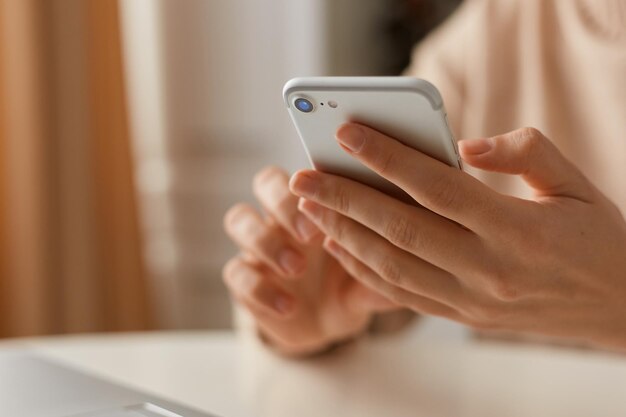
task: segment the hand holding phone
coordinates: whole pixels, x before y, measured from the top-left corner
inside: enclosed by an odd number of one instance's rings
[[[442,98],[437,89],[427,81],[409,77],[314,77],[293,79],[286,83],[283,92],[286,105],[313,167],[321,171],[349,178],[373,187],[402,200],[409,201],[405,192],[364,166],[341,150],[335,139],[335,134],[339,127],[348,122],[357,122],[375,129],[450,166],[461,169],[461,163],[455,139],[450,131]]]

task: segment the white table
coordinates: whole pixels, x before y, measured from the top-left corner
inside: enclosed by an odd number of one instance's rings
[[[19,347],[168,399],[228,417],[289,417],[366,416],[387,417],[401,416],[500,417],[515,416],[586,417],[626,415],[626,357],[602,353],[475,341],[450,342],[422,340],[402,335],[366,340],[328,356],[302,361],[280,358],[260,347],[256,342],[225,332],[161,333],[71,337],[1,342],[0,352]]]

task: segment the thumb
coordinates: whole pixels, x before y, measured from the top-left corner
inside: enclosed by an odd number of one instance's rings
[[[535,190],[535,194],[539,196],[566,196],[581,199],[587,199],[591,193],[591,184],[577,168],[561,154],[559,150],[540,132],[533,128],[524,128],[495,137],[460,141],[459,146],[462,158],[470,165],[488,171],[519,175]]]
[[[354,279],[350,279],[345,290],[346,291],[345,296],[346,306],[352,311],[358,312],[373,313],[391,311],[402,308],[379,293],[371,289],[366,287],[362,284]]]

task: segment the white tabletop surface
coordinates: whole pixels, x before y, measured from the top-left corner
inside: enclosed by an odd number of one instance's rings
[[[165,398],[226,417],[260,417],[357,416],[500,417],[515,416],[586,417],[626,416],[626,357],[595,352],[466,340],[456,342],[427,340],[401,335],[365,340],[334,354],[310,360],[290,360],[273,355],[253,341],[225,332],[202,332],[198,333],[157,333],[99,336],[82,336],[1,342],[0,352],[23,348]]]

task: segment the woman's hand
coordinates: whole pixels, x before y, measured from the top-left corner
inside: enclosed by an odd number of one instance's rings
[[[534,190],[534,199],[525,200],[499,194],[464,172],[451,168],[380,133],[364,126],[349,123],[338,130],[337,139],[348,153],[407,192],[421,207],[411,206],[351,180],[314,171],[301,171],[292,177],[291,190],[302,198],[300,209],[328,236],[324,245],[352,275],[395,302],[418,311],[439,315],[477,327],[544,334],[626,349],[626,224],[620,210],[597,189],[537,130],[526,128],[493,138],[460,141],[461,156],[469,165],[486,170],[518,175]]]
[[[288,174],[277,168],[267,168],[256,175],[254,182],[254,192],[267,213],[263,215],[249,205],[239,204],[230,209],[223,220],[228,233],[241,249],[241,253],[230,261],[224,268],[224,279],[234,298],[248,310],[255,318],[259,329],[272,346],[287,354],[309,354],[323,349],[337,342],[353,337],[364,330],[374,312],[397,308],[385,298],[356,281],[330,256],[322,248],[323,237],[315,225],[297,210],[298,198],[288,190]]]

